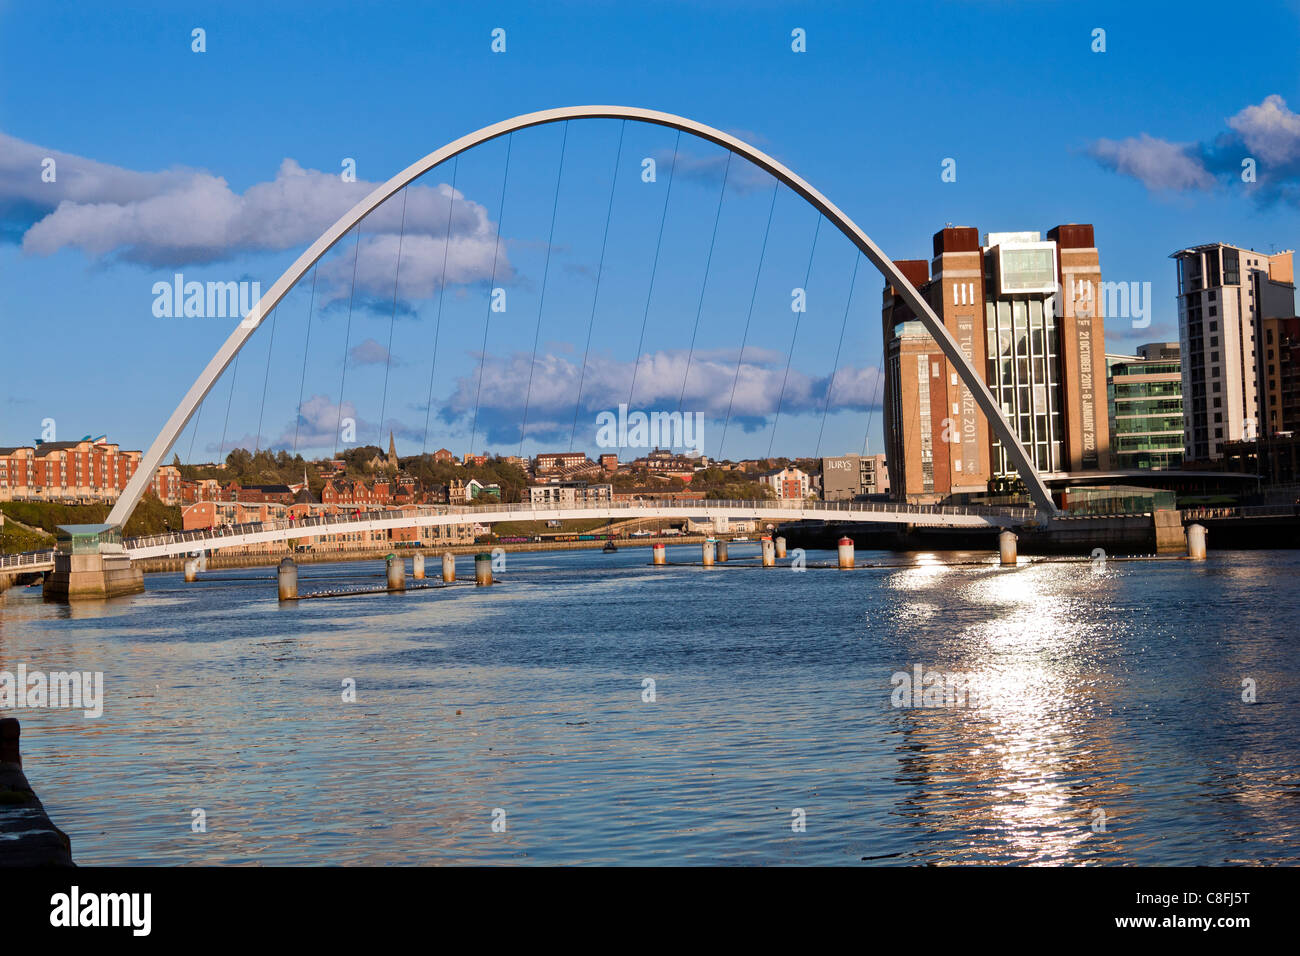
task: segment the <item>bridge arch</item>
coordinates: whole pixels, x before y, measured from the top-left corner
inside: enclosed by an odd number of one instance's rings
[[[124,525],[152,481],[155,472],[204,398],[265,318],[302,277],[363,218],[404,187],[447,160],[478,145],[525,128],[576,119],[623,119],[670,127],[719,145],[771,174],[829,219],[900,293],[968,387],[1015,466],[1038,508],[1049,513],[1056,511],[1046,487],[1023,446],[979,374],[945,326],[903,274],[858,225],[812,185],[772,157],[736,137],[696,121],[670,113],[634,107],[602,105],[565,107],[528,113],[483,128],[458,139],[425,156],[379,186],[332,225],[274,283],[221,346],[168,419],[108,516],[108,523]]]

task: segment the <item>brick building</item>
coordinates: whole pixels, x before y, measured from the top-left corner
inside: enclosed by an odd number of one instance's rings
[[[118,445],[102,439],[45,443],[30,446],[0,447],[0,500],[22,500],[84,502],[111,502],[116,500],[138,467],[142,456],[141,451],[121,451]],[[178,469],[168,465],[159,468],[151,487],[155,494],[166,504],[180,503],[181,481]]]
[[[983,379],[1040,473],[1068,473],[1109,468],[1110,440],[1107,416],[1104,329],[1105,298],[1092,225],[1067,223],[1049,230],[1045,239],[1037,232],[988,233],[981,246],[978,229],[967,227],[946,227],[933,235],[933,260],[902,260],[895,263],[939,318]],[[986,492],[991,478],[1017,475],[1013,464],[954,367],[892,284],[883,292],[882,323],[886,362],[884,424],[891,493],[901,500],[939,500],[950,494]]]

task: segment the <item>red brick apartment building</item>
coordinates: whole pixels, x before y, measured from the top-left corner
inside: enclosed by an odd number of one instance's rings
[[[0,447],[0,501],[17,500],[83,502],[115,501],[138,467],[142,456],[141,451],[122,451],[117,444],[86,439],[81,441],[47,442],[31,446]],[[181,480],[178,468],[168,465],[159,468],[151,487],[163,503],[174,504],[180,502]]]

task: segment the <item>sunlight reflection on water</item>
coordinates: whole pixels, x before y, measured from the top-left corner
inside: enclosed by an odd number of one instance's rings
[[[1203,566],[1183,562],[948,566],[945,554],[914,555],[917,567],[791,572],[746,566],[647,568],[648,551],[512,555],[500,586],[338,598],[280,606],[266,568],[220,573],[225,580],[185,586],[178,575],[150,575],[146,594],[95,605],[43,605],[35,591],[8,591],[0,617],[0,668],[104,670],[107,707],[97,722],[59,711],[21,711],[28,774],[82,863],[186,864],[515,862],[714,863],[1156,863],[1295,862],[1300,841],[1296,553],[1217,553]],[[892,707],[891,675],[914,668],[967,675],[979,692],[975,707]],[[381,580],[375,563],[304,568],[303,591]],[[1242,703],[1241,681],[1257,681],[1259,703]],[[193,808],[207,811],[208,832],[190,831]],[[670,561],[698,561],[697,549],[671,548]],[[491,832],[491,812],[507,810],[507,832]],[[357,703],[341,702],[344,680],[356,680]],[[791,831],[793,809],[806,811],[807,832]],[[655,679],[656,701],[641,700],[644,677]],[[734,545],[733,556],[752,560],[758,545]],[[906,556],[867,554],[864,561],[896,563]]]

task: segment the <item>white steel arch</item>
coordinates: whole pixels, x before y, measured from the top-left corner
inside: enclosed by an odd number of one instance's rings
[[[1050,514],[1057,510],[1026,451],[979,374],[938,317],[896,266],[849,217],[815,188],[778,161],[744,141],[709,126],[670,113],[633,107],[604,105],[566,107],[524,114],[472,132],[425,156],[371,192],[324,233],[274,283],[225,341],[168,419],[108,516],[109,524],[124,525],[152,481],[155,472],[206,395],[261,322],[312,266],[362,219],[400,189],[447,160],[482,143],[525,128],[575,119],[609,118],[631,120],[665,126],[695,135],[725,148],[769,172],[824,215],[864,254],[906,301],[969,388],[1008,454],[1038,508]]]

